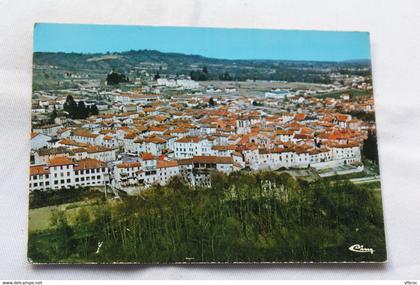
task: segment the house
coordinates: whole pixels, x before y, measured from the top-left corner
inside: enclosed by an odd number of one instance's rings
[[[75,173],[75,185],[84,187],[89,186],[103,186],[109,183],[109,170],[107,167],[105,162],[95,159],[91,158],[87,158],[76,162],[74,167]]]
[[[250,132],[251,130],[251,123],[248,117],[244,116],[240,116],[236,121],[236,133],[239,134],[246,134]]]
[[[218,156],[227,156],[227,157],[231,156],[234,151],[235,151],[236,147],[235,145],[215,145],[211,147],[212,153],[211,151],[211,155]]]
[[[76,162],[67,157],[54,157],[46,164],[30,166],[30,179],[29,186],[31,191],[35,190],[58,189],[74,187],[99,186],[103,186],[109,182],[109,173],[105,163],[101,161],[93,159],[86,159]]]
[[[168,183],[171,177],[176,176],[180,174],[180,170],[178,164],[176,160],[172,161],[162,160],[158,160],[157,162],[156,169],[157,171],[156,176],[159,184],[164,185]]]
[[[157,166],[157,159],[154,155],[150,153],[145,152],[140,155],[140,160],[142,164],[142,169],[155,169]]]
[[[190,158],[194,156],[211,155],[211,149],[212,145],[208,139],[200,137],[184,137],[175,141],[174,144],[175,158]]]
[[[99,140],[101,145],[104,146],[108,148],[118,148],[119,146],[124,144],[124,142],[123,142],[114,136],[110,135],[106,135],[102,137]]]
[[[35,164],[44,164],[48,163],[51,159],[58,157],[68,157],[72,155],[73,154],[71,150],[65,147],[56,147],[58,148],[40,149],[34,153],[34,160]]]
[[[70,137],[73,140],[77,142],[90,144],[93,145],[99,145],[100,143],[100,139],[99,134],[94,134],[84,129],[78,129],[80,130],[75,130]]]
[[[106,162],[111,162],[116,160],[116,154],[115,150],[107,147],[97,146],[89,146],[86,148],[87,158],[88,158]]]
[[[65,147],[72,150],[73,149],[77,148],[84,147],[88,146],[90,144],[77,142],[76,141],[69,139],[62,139],[55,142],[54,147]]]
[[[31,149],[34,150],[38,150],[42,148],[44,148],[48,146],[48,142],[51,141],[51,137],[43,134],[42,133],[32,132],[31,135]]]
[[[346,144],[335,144],[331,147],[332,151],[332,159],[335,160],[339,160],[343,161],[343,164],[347,164],[355,162],[360,162],[361,160],[361,154],[360,147],[355,143],[350,143]]]
[[[142,168],[140,172],[139,171],[138,179],[140,183],[142,183],[147,186],[152,184],[159,183],[157,175],[157,158],[150,153],[142,153],[140,156],[140,160],[142,164]]]
[[[71,135],[72,131],[71,129],[67,128],[63,128],[57,131],[58,138],[59,137],[61,139],[67,138]]]
[[[152,154],[153,155],[161,155],[164,148],[165,149],[167,145],[167,144],[166,140],[162,138],[155,136],[152,137],[144,138],[143,142],[144,146],[144,151]]]
[[[215,171],[219,171],[225,173],[229,173],[234,171],[234,162],[232,157],[203,156],[202,156],[194,156],[192,159],[193,168],[192,170],[193,178],[192,185],[198,185],[209,186],[211,182],[210,179],[211,174]]]
[[[349,123],[350,122],[352,118],[351,115],[341,114],[337,114],[334,121],[339,127],[343,128],[347,128]]]
[[[57,136],[57,135],[59,131],[62,127],[62,126],[54,124],[50,125],[45,125],[34,129],[34,132],[39,133],[41,133],[48,136],[53,137]]]
[[[113,170],[113,176],[114,180],[113,181],[116,186],[125,186],[134,185],[138,184],[138,180],[137,177],[141,168],[141,163],[139,162],[128,162],[124,163],[120,163],[116,164]]]

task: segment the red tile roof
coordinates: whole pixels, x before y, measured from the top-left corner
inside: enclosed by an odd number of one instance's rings
[[[125,163],[117,164],[117,168],[129,168],[140,167],[141,165],[141,163],[139,162],[129,162]]]
[[[58,156],[51,159],[50,158],[49,165],[51,167],[56,166],[71,165],[75,163],[69,158],[64,156],[63,156]]]
[[[150,153],[146,152],[143,153],[142,152],[140,156],[142,160],[155,160],[154,156]]]
[[[197,143],[201,141],[202,140],[198,137],[183,137],[185,138],[181,138],[177,140],[176,141],[176,142],[181,143]]]
[[[157,168],[165,168],[174,167],[178,166],[178,164],[176,160],[171,161],[163,160],[158,160],[157,163]]]
[[[81,160],[77,162],[75,166],[75,170],[92,169],[102,168],[106,167],[106,163],[102,161],[96,159],[86,158],[88,159]]]
[[[193,162],[196,163],[202,163],[221,164],[233,164],[233,160],[232,157],[211,156],[194,156],[193,158]]]
[[[37,175],[48,174],[49,172],[48,166],[44,165],[38,165],[34,166],[30,166],[30,176]]]

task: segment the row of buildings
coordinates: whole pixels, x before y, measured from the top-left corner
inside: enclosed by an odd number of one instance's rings
[[[84,120],[72,120],[60,117],[52,124],[44,124],[33,129],[31,137],[31,153],[30,190],[57,189],[63,187],[108,186],[120,189],[141,188],[156,184],[166,185],[172,176],[181,176],[194,185],[209,185],[211,175],[215,170],[226,173],[243,170],[275,170],[283,168],[309,168],[320,169],[348,165],[361,165],[361,149],[369,131],[374,128],[374,123],[362,121],[342,112],[351,105],[360,108],[367,106],[364,112],[373,112],[373,100],[369,98],[359,100],[353,104],[350,98],[321,98],[302,96],[288,100],[287,104],[277,97],[265,98],[233,94],[213,98],[213,105],[209,105],[210,96],[185,94],[168,98],[154,93],[145,94],[142,90],[126,92],[114,91],[109,102],[112,112],[104,112]],[[48,104],[39,97],[37,101],[48,108]],[[160,88],[172,83],[160,81]]]

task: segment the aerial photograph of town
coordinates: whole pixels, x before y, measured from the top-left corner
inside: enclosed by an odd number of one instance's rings
[[[59,24],[35,24],[34,36],[29,187],[28,260],[33,263],[161,263],[310,262],[383,262],[387,260],[382,207],[369,36],[367,32],[350,32],[167,27]]]

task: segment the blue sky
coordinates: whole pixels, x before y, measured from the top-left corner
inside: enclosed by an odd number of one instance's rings
[[[311,31],[307,30],[279,30],[257,29],[194,28],[188,27],[167,27],[77,24],[58,24],[43,23],[35,25],[34,40],[34,51],[91,53],[116,52],[143,49],[151,49],[166,52],[176,52],[188,54],[197,54],[209,57],[231,59],[272,59],[295,60],[335,61],[355,59],[370,59],[370,51],[369,34],[364,32]]]

